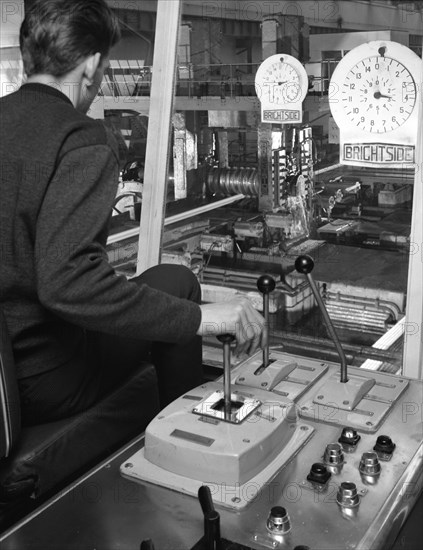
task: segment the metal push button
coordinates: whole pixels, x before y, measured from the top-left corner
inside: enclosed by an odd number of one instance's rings
[[[323,459],[326,464],[333,466],[341,466],[344,462],[344,456],[343,452],[342,447],[339,443],[331,443],[326,446]]]
[[[348,481],[346,482],[342,482],[338,490],[336,499],[338,504],[342,507],[349,508],[354,508],[360,504],[360,498],[358,494],[356,485],[353,483]]]
[[[287,512],[285,508],[280,506],[276,506],[271,508],[267,521],[267,529],[273,534],[277,534],[281,535],[286,534],[291,530],[291,523]]]
[[[359,471],[362,475],[374,477],[379,475],[381,471],[381,467],[378,456],[376,452],[366,452],[362,455],[359,466]]]

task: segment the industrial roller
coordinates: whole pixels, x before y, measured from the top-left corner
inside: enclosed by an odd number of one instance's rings
[[[211,194],[221,194],[228,196],[238,194],[243,194],[247,196],[258,196],[258,179],[257,168],[213,168],[209,169],[207,179],[207,185],[208,189]]]

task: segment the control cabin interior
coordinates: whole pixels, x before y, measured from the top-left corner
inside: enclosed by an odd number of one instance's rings
[[[200,280],[204,302],[216,302],[244,294],[266,315],[270,338],[268,354],[228,359],[229,343],[206,337],[202,345],[205,386],[173,403],[147,431],[144,450],[144,434],[72,484],[63,497],[52,496],[0,534],[5,549],[47,543],[46,529],[65,548],[136,548],[232,548],[385,548],[412,550],[418,547],[421,499],[423,347],[420,328],[423,322],[422,272],[422,83],[423,2],[392,1],[288,1],[109,0],[119,19],[123,39],[114,47],[100,91],[88,114],[111,128],[119,143],[120,173],[107,246],[108,257],[117,272],[129,278],[160,262],[188,266]],[[22,1],[18,10],[5,12],[11,24],[1,45],[2,95],[18,86],[22,75],[15,32],[25,8]],[[386,70],[378,81],[378,63],[386,63],[392,46],[399,73],[389,83]],[[347,367],[355,387],[340,395],[338,378]],[[385,120],[382,103],[397,94],[398,104]],[[253,419],[268,416],[274,422],[268,432]],[[251,453],[238,450],[250,437],[254,444]],[[212,494],[202,493],[197,501],[198,487],[208,483]],[[200,416],[205,428],[192,440]],[[367,506],[376,511],[367,524],[364,517]],[[208,455],[212,440],[222,449]],[[365,109],[360,105],[371,96],[374,105]],[[222,524],[212,522],[215,505]],[[67,513],[74,527],[57,517]],[[222,426],[218,437],[213,430],[213,422]],[[352,54],[357,59],[342,72]],[[360,436],[367,446],[356,450]],[[410,66],[410,81],[401,71]],[[344,100],[352,108],[341,112]],[[236,485],[238,492],[223,494]]]

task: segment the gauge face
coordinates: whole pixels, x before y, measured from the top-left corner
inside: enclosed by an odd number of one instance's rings
[[[297,71],[290,65],[283,61],[283,56],[281,56],[280,61],[276,62],[271,65],[263,72],[261,82],[261,92],[266,98],[269,103],[283,104],[298,101],[301,91],[300,80]]]
[[[256,75],[256,92],[261,102],[266,104],[270,108],[272,104],[276,107],[283,105],[286,106],[290,104],[300,103],[303,99],[306,93],[306,88],[308,79],[306,71],[299,61],[287,54],[277,54],[265,60],[259,68]]]
[[[340,85],[340,101],[347,120],[356,127],[366,132],[376,134],[382,134],[394,131],[405,123],[412,113],[416,103],[416,83],[407,68],[400,62],[392,58],[379,55],[363,58],[346,73],[344,80]]]

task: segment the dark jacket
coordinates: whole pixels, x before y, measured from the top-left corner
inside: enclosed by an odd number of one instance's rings
[[[167,342],[184,341],[194,336],[202,319],[199,305],[181,300],[145,286],[140,287],[115,273],[109,263],[105,249],[108,222],[118,183],[118,162],[116,142],[101,121],[96,121],[77,111],[66,96],[53,87],[35,83],[23,85],[18,91],[0,99],[0,305],[5,315],[13,346],[18,376],[22,378],[51,369],[69,362],[83,350],[86,329],[117,335]]]

